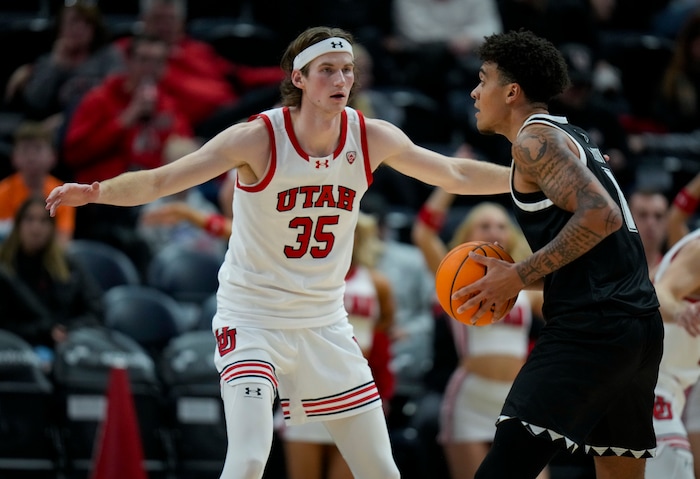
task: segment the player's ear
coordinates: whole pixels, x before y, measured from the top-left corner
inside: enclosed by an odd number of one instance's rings
[[[302,84],[302,76],[303,76],[300,70],[293,70],[290,77],[292,84],[298,88],[301,88]]]
[[[508,88],[506,96],[506,101],[510,102],[511,101],[512,101],[517,97],[520,92],[520,88],[518,84],[516,83],[512,83],[508,85]]]

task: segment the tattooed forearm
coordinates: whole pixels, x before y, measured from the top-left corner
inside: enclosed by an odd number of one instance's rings
[[[551,242],[535,254],[520,263],[518,270],[520,277],[524,284],[529,284],[570,263],[581,256],[592,248],[603,239],[601,235],[575,222],[570,222]]]

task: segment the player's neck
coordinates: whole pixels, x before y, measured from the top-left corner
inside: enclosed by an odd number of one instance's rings
[[[339,141],[342,123],[340,114],[323,114],[318,112],[308,113],[301,109],[296,109],[296,111],[292,111],[292,123],[297,140],[304,151],[312,157],[324,157],[333,153],[337,146]]]

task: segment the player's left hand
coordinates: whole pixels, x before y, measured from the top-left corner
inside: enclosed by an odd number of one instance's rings
[[[100,182],[94,182],[90,184],[66,183],[53,189],[48,196],[46,200],[46,209],[49,210],[51,216],[54,216],[57,208],[61,205],[72,206],[76,207],[84,205],[91,202],[95,202],[99,198],[100,190]]]

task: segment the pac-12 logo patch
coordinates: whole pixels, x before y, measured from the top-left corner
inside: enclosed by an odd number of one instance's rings
[[[230,329],[228,327],[224,327],[217,330],[216,335],[217,345],[220,356],[223,356],[231,352],[235,349],[236,345],[236,328]]]
[[[356,152],[354,151],[350,151],[346,153],[346,158],[349,164],[353,164],[356,158]]]

